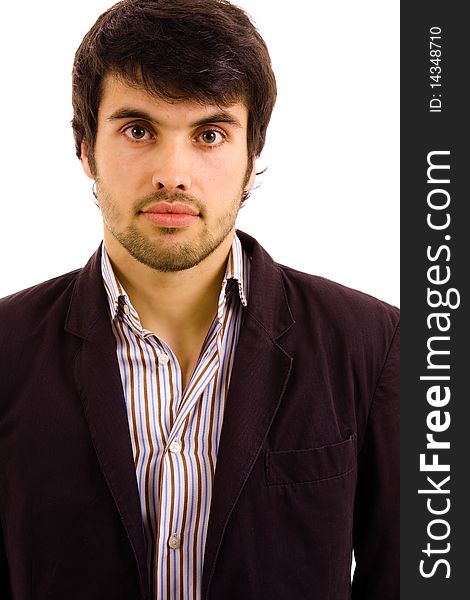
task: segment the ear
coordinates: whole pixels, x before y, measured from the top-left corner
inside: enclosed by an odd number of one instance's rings
[[[80,158],[82,165],[83,169],[87,176],[91,179],[95,179],[90,165],[89,158],[89,144],[82,140],[81,145],[81,158]]]
[[[256,175],[256,159],[254,156],[252,160],[253,164],[251,172],[248,180],[244,188],[244,191],[250,191],[252,188],[254,184]]]

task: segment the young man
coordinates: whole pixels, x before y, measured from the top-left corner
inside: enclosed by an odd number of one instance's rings
[[[253,183],[256,157],[260,154],[277,91],[266,46],[245,13],[224,0],[123,0],[100,17],[77,50],[73,74],[74,132],[78,156],[91,179],[103,218],[105,241],[84,268],[1,300],[2,334],[0,340],[0,598],[184,600],[350,599],[352,550],[357,561],[351,595],[356,600],[394,600],[398,599],[398,310],[369,296],[277,264],[252,237],[234,230],[237,214]]]

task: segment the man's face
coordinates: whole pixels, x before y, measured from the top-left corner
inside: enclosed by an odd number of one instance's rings
[[[232,235],[244,190],[251,188],[255,169],[248,170],[247,137],[247,110],[243,102],[222,108],[215,105],[203,105],[188,101],[171,103],[150,95],[144,89],[130,86],[114,76],[108,76],[103,83],[103,92],[98,114],[98,124],[94,155],[94,165],[90,165],[88,146],[82,143],[82,161],[86,173],[96,180],[96,190],[104,222],[106,244],[118,242],[138,261],[156,270],[177,271],[190,268],[200,263]]]

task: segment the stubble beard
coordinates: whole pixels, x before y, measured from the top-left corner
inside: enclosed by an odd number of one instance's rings
[[[242,189],[235,197],[226,213],[220,217],[210,232],[205,221],[206,212],[204,206],[195,198],[184,193],[171,194],[165,191],[159,192],[136,201],[134,209],[135,221],[146,218],[138,215],[142,209],[160,201],[171,202],[181,201],[189,204],[198,210],[200,218],[203,222],[203,228],[194,240],[186,241],[177,239],[182,230],[178,228],[158,228],[159,234],[154,237],[142,231],[138,228],[138,223],[131,223],[123,231],[119,230],[117,226],[119,215],[111,196],[103,186],[101,181],[97,177],[96,186],[99,205],[105,225],[114,237],[134,259],[155,270],[165,272],[174,272],[186,270],[195,267],[209,256],[223,243],[234,227],[239,210],[242,203]]]

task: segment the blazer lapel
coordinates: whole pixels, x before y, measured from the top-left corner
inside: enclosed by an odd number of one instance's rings
[[[65,329],[83,340],[74,361],[74,375],[98,460],[122,520],[134,552],[139,572],[142,596],[146,600],[149,596],[149,589],[144,536],[139,498],[124,398],[116,355],[116,343],[112,331],[101,274],[101,247],[78,276],[71,301]]]
[[[265,251],[251,238],[241,232],[237,232],[245,249],[252,257],[249,298],[248,306],[245,310],[233,367],[219,446],[204,559],[202,598],[207,598],[211,579],[216,565],[217,557],[227,522],[260,451],[285,390],[294,360],[283,350],[278,340],[294,323],[286,298],[280,270]]]

